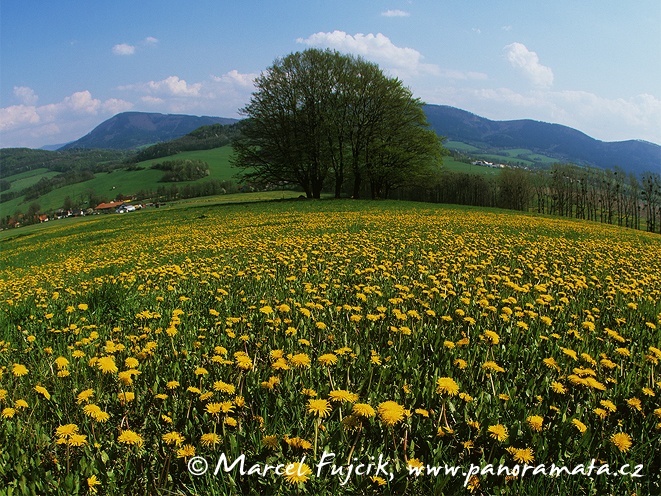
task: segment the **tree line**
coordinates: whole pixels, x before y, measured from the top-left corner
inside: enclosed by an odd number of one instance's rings
[[[639,176],[632,173],[626,174],[620,168],[608,169],[587,168],[569,164],[555,164],[549,168],[531,171],[519,168],[502,168],[497,176],[490,176],[444,171],[423,184],[398,190],[393,198],[488,207],[496,207],[593,221],[661,233],[661,173],[646,172]]]

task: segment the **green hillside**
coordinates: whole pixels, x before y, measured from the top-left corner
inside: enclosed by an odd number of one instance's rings
[[[26,212],[30,204],[36,201],[44,212],[56,210],[62,206],[67,196],[79,204],[86,202],[92,190],[98,196],[111,200],[120,194],[133,195],[141,191],[156,191],[159,187],[175,185],[180,186],[188,182],[169,183],[159,182],[164,172],[150,168],[152,164],[169,160],[201,160],[208,163],[210,175],[202,179],[187,183],[199,183],[212,180],[225,181],[233,180],[238,170],[231,167],[229,160],[232,150],[230,146],[215,149],[186,152],[182,152],[172,156],[140,162],[129,169],[118,169],[108,172],[96,172],[94,178],[84,182],[68,185],[54,190],[34,200],[27,200],[22,196],[0,204],[0,216],[13,215],[16,211]],[[54,177],[59,173],[42,168],[7,177],[12,186],[8,192],[19,191],[26,187],[36,184],[40,179]]]

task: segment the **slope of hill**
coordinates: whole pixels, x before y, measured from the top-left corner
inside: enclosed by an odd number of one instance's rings
[[[603,142],[590,137],[582,132],[566,126],[530,120],[493,121],[454,107],[438,105],[425,105],[425,111],[432,128],[440,135],[452,140],[474,146],[471,155],[479,152],[507,156],[506,150],[521,148],[563,161],[606,168],[617,166],[628,172],[641,173],[645,171],[661,171],[661,146],[648,142],[632,140],[620,142]]]
[[[62,150],[78,148],[125,149],[132,149],[159,142],[175,139],[185,135],[202,126],[217,124],[231,124],[239,121],[235,119],[217,117],[135,112],[127,112],[118,114],[102,123],[85,136],[64,146]]]

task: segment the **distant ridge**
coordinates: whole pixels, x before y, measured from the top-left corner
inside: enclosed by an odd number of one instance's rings
[[[217,117],[137,112],[123,112],[103,122],[82,138],[67,144],[58,149],[63,150],[78,148],[95,148],[125,150],[137,148],[147,145],[179,138],[202,126],[214,124],[231,124],[239,121],[237,119]]]
[[[495,151],[502,149],[524,148],[563,161],[606,168],[617,166],[628,172],[641,173],[645,171],[661,172],[661,146],[641,140],[633,140],[617,142],[605,142],[597,140],[575,129],[562,125],[529,120],[493,121],[454,107],[441,105],[425,105],[424,109],[431,126],[439,135],[444,136],[453,141],[458,141],[472,145],[484,152]]]
[[[433,129],[441,136],[477,147],[478,153],[499,155],[504,150],[522,148],[564,162],[607,168],[618,166],[625,171],[639,174],[646,171],[661,172],[661,146],[641,140],[632,140],[617,142],[605,142],[597,140],[578,130],[562,125],[530,120],[494,121],[455,107],[429,104],[424,106],[424,110]],[[203,126],[215,124],[233,124],[240,120],[231,118],[136,112],[124,112],[106,120],[84,137],[63,146],[58,150],[100,148],[120,150],[130,150],[157,143],[167,142],[182,137]]]

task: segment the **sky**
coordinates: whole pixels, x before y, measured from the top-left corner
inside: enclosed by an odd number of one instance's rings
[[[106,2],[0,0],[0,147],[38,147],[76,140],[118,112],[133,111],[238,117],[254,91],[252,80],[282,56],[309,48],[330,48],[375,62],[390,76],[399,78],[425,103],[455,106],[493,120],[531,119],[567,125],[605,142],[639,139],[661,144],[661,1],[614,2],[599,0],[556,0],[552,2],[473,0],[215,0],[117,0]]]

